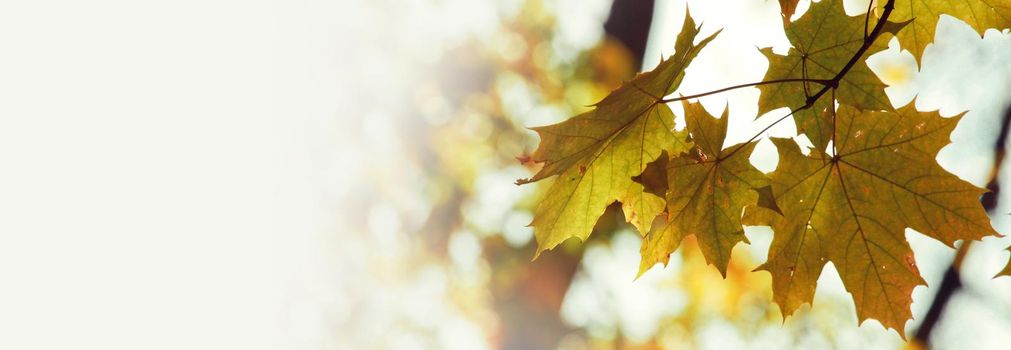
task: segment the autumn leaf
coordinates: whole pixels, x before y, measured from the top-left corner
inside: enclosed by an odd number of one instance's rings
[[[759,115],[780,107],[797,108],[806,105],[809,99],[848,65],[864,44],[865,25],[874,27],[875,23],[865,23],[864,16],[851,17],[846,15],[841,0],[825,0],[812,4],[808,12],[787,28],[786,33],[793,46],[785,56],[775,54],[769,48],[760,50],[769,59],[769,67],[764,81],[789,80],[781,83],[760,85]],[[884,91],[885,86],[861,58],[838,82],[835,97],[842,103],[846,103],[862,109],[879,110],[893,109]],[[812,102],[812,108],[799,111],[795,117],[798,121],[818,118],[830,104],[827,98]],[[862,58],[887,48],[887,35],[882,35],[861,54]],[[899,30],[901,25],[893,26],[888,30]],[[799,125],[805,133],[804,127],[809,125]],[[809,81],[795,81],[803,78]]]
[[[790,315],[802,304],[811,302],[818,277],[827,260],[834,263],[847,289],[853,296],[860,321],[873,318],[904,336],[903,326],[910,317],[911,292],[915,286],[924,284],[903,231],[908,227],[951,246],[957,240],[979,239],[995,233],[979,200],[984,191],[947,172],[935,162],[936,153],[949,142],[948,137],[961,117],[942,118],[934,112],[919,112],[911,105],[895,111],[862,111],[841,103],[835,116],[834,155],[816,151],[805,156],[795,143],[788,139],[773,139],[780,153],[779,167],[770,175],[774,196],[785,217],[766,216],[775,233],[767,262],[758,269],[772,273],[774,297],[785,315]]]
[[[753,167],[748,158],[757,142],[738,144],[723,150],[729,118],[726,108],[722,117],[717,119],[709,115],[700,104],[683,103],[687,128],[695,144],[689,153],[677,155],[668,162],[652,162],[646,169],[643,183],[650,187],[650,183],[656,183],[656,174],[666,174],[667,202],[667,213],[663,227],[651,231],[645,239],[641,249],[640,275],[657,263],[667,263],[671,252],[677,249],[683,237],[694,234],[707,262],[716,266],[725,277],[733,246],[742,241],[747,242],[741,222],[742,211],[745,205],[755,203],[759,196],[758,189],[769,185],[765,175]],[[665,171],[655,168],[666,166]]]
[[[890,17],[895,21],[913,21],[908,28],[897,35],[903,48],[908,49],[918,61],[922,57],[925,47],[933,41],[937,24],[941,14],[953,16],[965,22],[977,31],[981,36],[985,30],[990,28],[1001,29],[1011,27],[1011,0],[908,0],[896,2]],[[878,6],[883,9],[887,2],[878,0]]]
[[[539,247],[537,253],[550,249],[569,238],[574,237],[584,240],[589,236],[596,221],[610,203],[620,200],[627,220],[644,233],[649,231],[651,222],[664,208],[664,198],[645,192],[642,186],[632,180],[665,150],[671,153],[680,153],[688,149],[685,134],[674,130],[674,115],[662,98],[675,90],[684,77],[684,69],[717,34],[711,35],[694,45],[694,40],[699,31],[691,17],[686,15],[684,25],[675,45],[676,52],[650,72],[643,73],[621,86],[595,105],[595,109],[558,124],[533,128],[541,137],[541,142],[531,159],[544,165],[531,179],[521,179],[516,183],[523,184],[558,175],[536,210],[532,224]]]

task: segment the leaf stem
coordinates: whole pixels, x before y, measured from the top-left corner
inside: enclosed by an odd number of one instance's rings
[[[813,82],[825,85],[829,84],[830,80],[818,79],[812,79],[795,78],[791,79],[787,79],[773,80],[737,85],[724,88],[703,93],[659,100],[660,103],[665,103],[697,98],[720,93],[740,88],[772,84],[794,82]]]

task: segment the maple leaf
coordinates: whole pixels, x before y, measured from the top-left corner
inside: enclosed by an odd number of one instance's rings
[[[677,249],[683,237],[694,234],[707,262],[716,266],[724,277],[733,247],[741,241],[747,242],[741,222],[743,206],[756,202],[759,196],[758,189],[768,186],[768,180],[765,175],[752,166],[748,158],[757,142],[739,144],[723,149],[729,119],[727,109],[719,119],[710,116],[699,103],[690,104],[683,102],[687,128],[696,146],[689,152],[678,155],[669,160],[650,163],[640,178],[647,188],[655,187],[655,183],[662,182],[667,194],[667,214],[664,227],[655,229],[648,234],[641,247],[640,275],[657,263],[667,263],[671,252]],[[665,174],[666,182],[656,180]]]
[[[536,210],[532,225],[538,244],[537,254],[554,247],[572,236],[585,241],[599,217],[611,202],[620,201],[627,220],[643,233],[648,232],[652,221],[664,208],[664,199],[647,192],[631,178],[641,174],[648,163],[658,157],[663,149],[673,153],[680,153],[689,147],[683,132],[674,131],[674,114],[661,98],[672,93],[678,87],[684,76],[684,69],[719,32],[701,40],[697,45],[693,43],[699,31],[691,17],[688,14],[675,45],[675,53],[651,71],[643,73],[621,86],[595,105],[595,109],[554,125],[533,128],[541,137],[541,144],[531,157],[533,161],[543,163],[542,169],[531,178],[518,180],[516,184],[523,184],[558,175]]]
[[[758,268],[772,273],[774,297],[785,315],[790,315],[801,305],[812,301],[817,279],[827,260],[834,263],[846,288],[853,296],[860,321],[873,318],[904,336],[903,326],[910,317],[911,292],[915,286],[925,284],[918,271],[903,232],[907,227],[952,246],[956,240],[979,239],[988,235],[996,235],[979,200],[982,190],[945,171],[935,161],[936,153],[949,142],[949,135],[961,117],[942,118],[935,112],[918,112],[912,105],[893,111],[862,111],[842,103],[835,114],[834,153],[813,152],[805,156],[797,144],[788,139],[773,139],[780,154],[779,166],[770,176],[776,201],[785,216],[759,215],[752,217],[771,225],[775,233],[767,262]]]
[[[985,30],[990,28],[1001,29],[1011,27],[1011,0],[909,0],[897,2],[890,16],[897,20],[912,21],[909,29],[899,32],[897,36],[903,48],[910,50],[917,60],[921,58],[925,47],[933,41],[937,24],[941,14],[953,16],[965,22],[977,31],[981,36]],[[887,2],[878,1],[878,9],[883,9]]]
[[[851,62],[864,45],[865,27],[874,23],[865,23],[864,16],[854,17],[846,15],[841,0],[825,0],[812,4],[808,12],[787,28],[786,34],[793,46],[786,56],[775,54],[768,48],[760,50],[769,59],[769,66],[764,81],[806,79],[811,81],[793,81],[760,85],[759,115],[780,107],[796,108],[805,105],[825,83],[831,80]],[[862,59],[869,55],[887,48],[887,37],[882,34],[861,54],[861,60],[852,66],[838,81],[835,97],[842,103],[846,103],[862,109],[882,110],[893,109],[884,91],[885,86]],[[823,125],[813,124],[831,103],[825,99],[811,102],[813,107],[797,112],[795,117],[802,132],[810,133],[809,128],[819,128]],[[886,23],[881,33],[891,33],[902,28],[902,24]],[[824,148],[825,144],[820,144],[809,135],[817,147]]]

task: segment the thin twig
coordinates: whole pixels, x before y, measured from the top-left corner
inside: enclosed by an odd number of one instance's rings
[[[685,96],[680,96],[675,98],[663,99],[658,100],[661,103],[665,103],[697,98],[724,92],[741,88],[781,83],[796,82],[815,82],[824,85],[829,83],[829,80],[819,79],[803,79],[796,78],[792,79],[785,79],[764,81],[760,82],[737,85],[703,93]]]
[[[865,14],[864,33],[864,38],[866,39],[868,35],[869,17],[870,19],[871,14],[871,10],[875,1],[873,0],[869,0],[867,10]]]

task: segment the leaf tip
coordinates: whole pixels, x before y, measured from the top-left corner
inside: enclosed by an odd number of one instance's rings
[[[1003,277],[1001,276],[1011,277],[1011,256],[1009,256],[1009,261],[1007,265],[1003,270],[996,274],[993,278]],[[1011,252],[1011,247],[1007,248],[1008,252]]]
[[[900,30],[901,30],[913,21],[915,17],[906,21],[900,22],[896,22],[886,21],[884,25],[883,23],[882,30],[885,32],[889,33],[893,35],[897,35]]]
[[[893,328],[899,335],[903,341],[907,341],[909,340],[905,332],[904,325],[902,326],[897,328]]]
[[[641,261],[640,264],[638,271],[636,275],[633,280],[633,282],[637,281],[648,271],[653,267],[649,265],[648,265],[643,261]]]
[[[532,258],[531,257],[531,262],[535,261],[540,257],[541,253],[545,251],[547,249],[539,245],[538,246]]]
[[[719,272],[720,272],[721,276],[724,280],[727,278],[727,265],[721,266],[714,264]]]
[[[771,186],[767,185],[759,188],[753,188],[754,191],[758,193],[757,206],[768,209],[773,211],[782,216],[784,215],[780,208],[778,206],[776,202],[775,196],[772,190]]]

